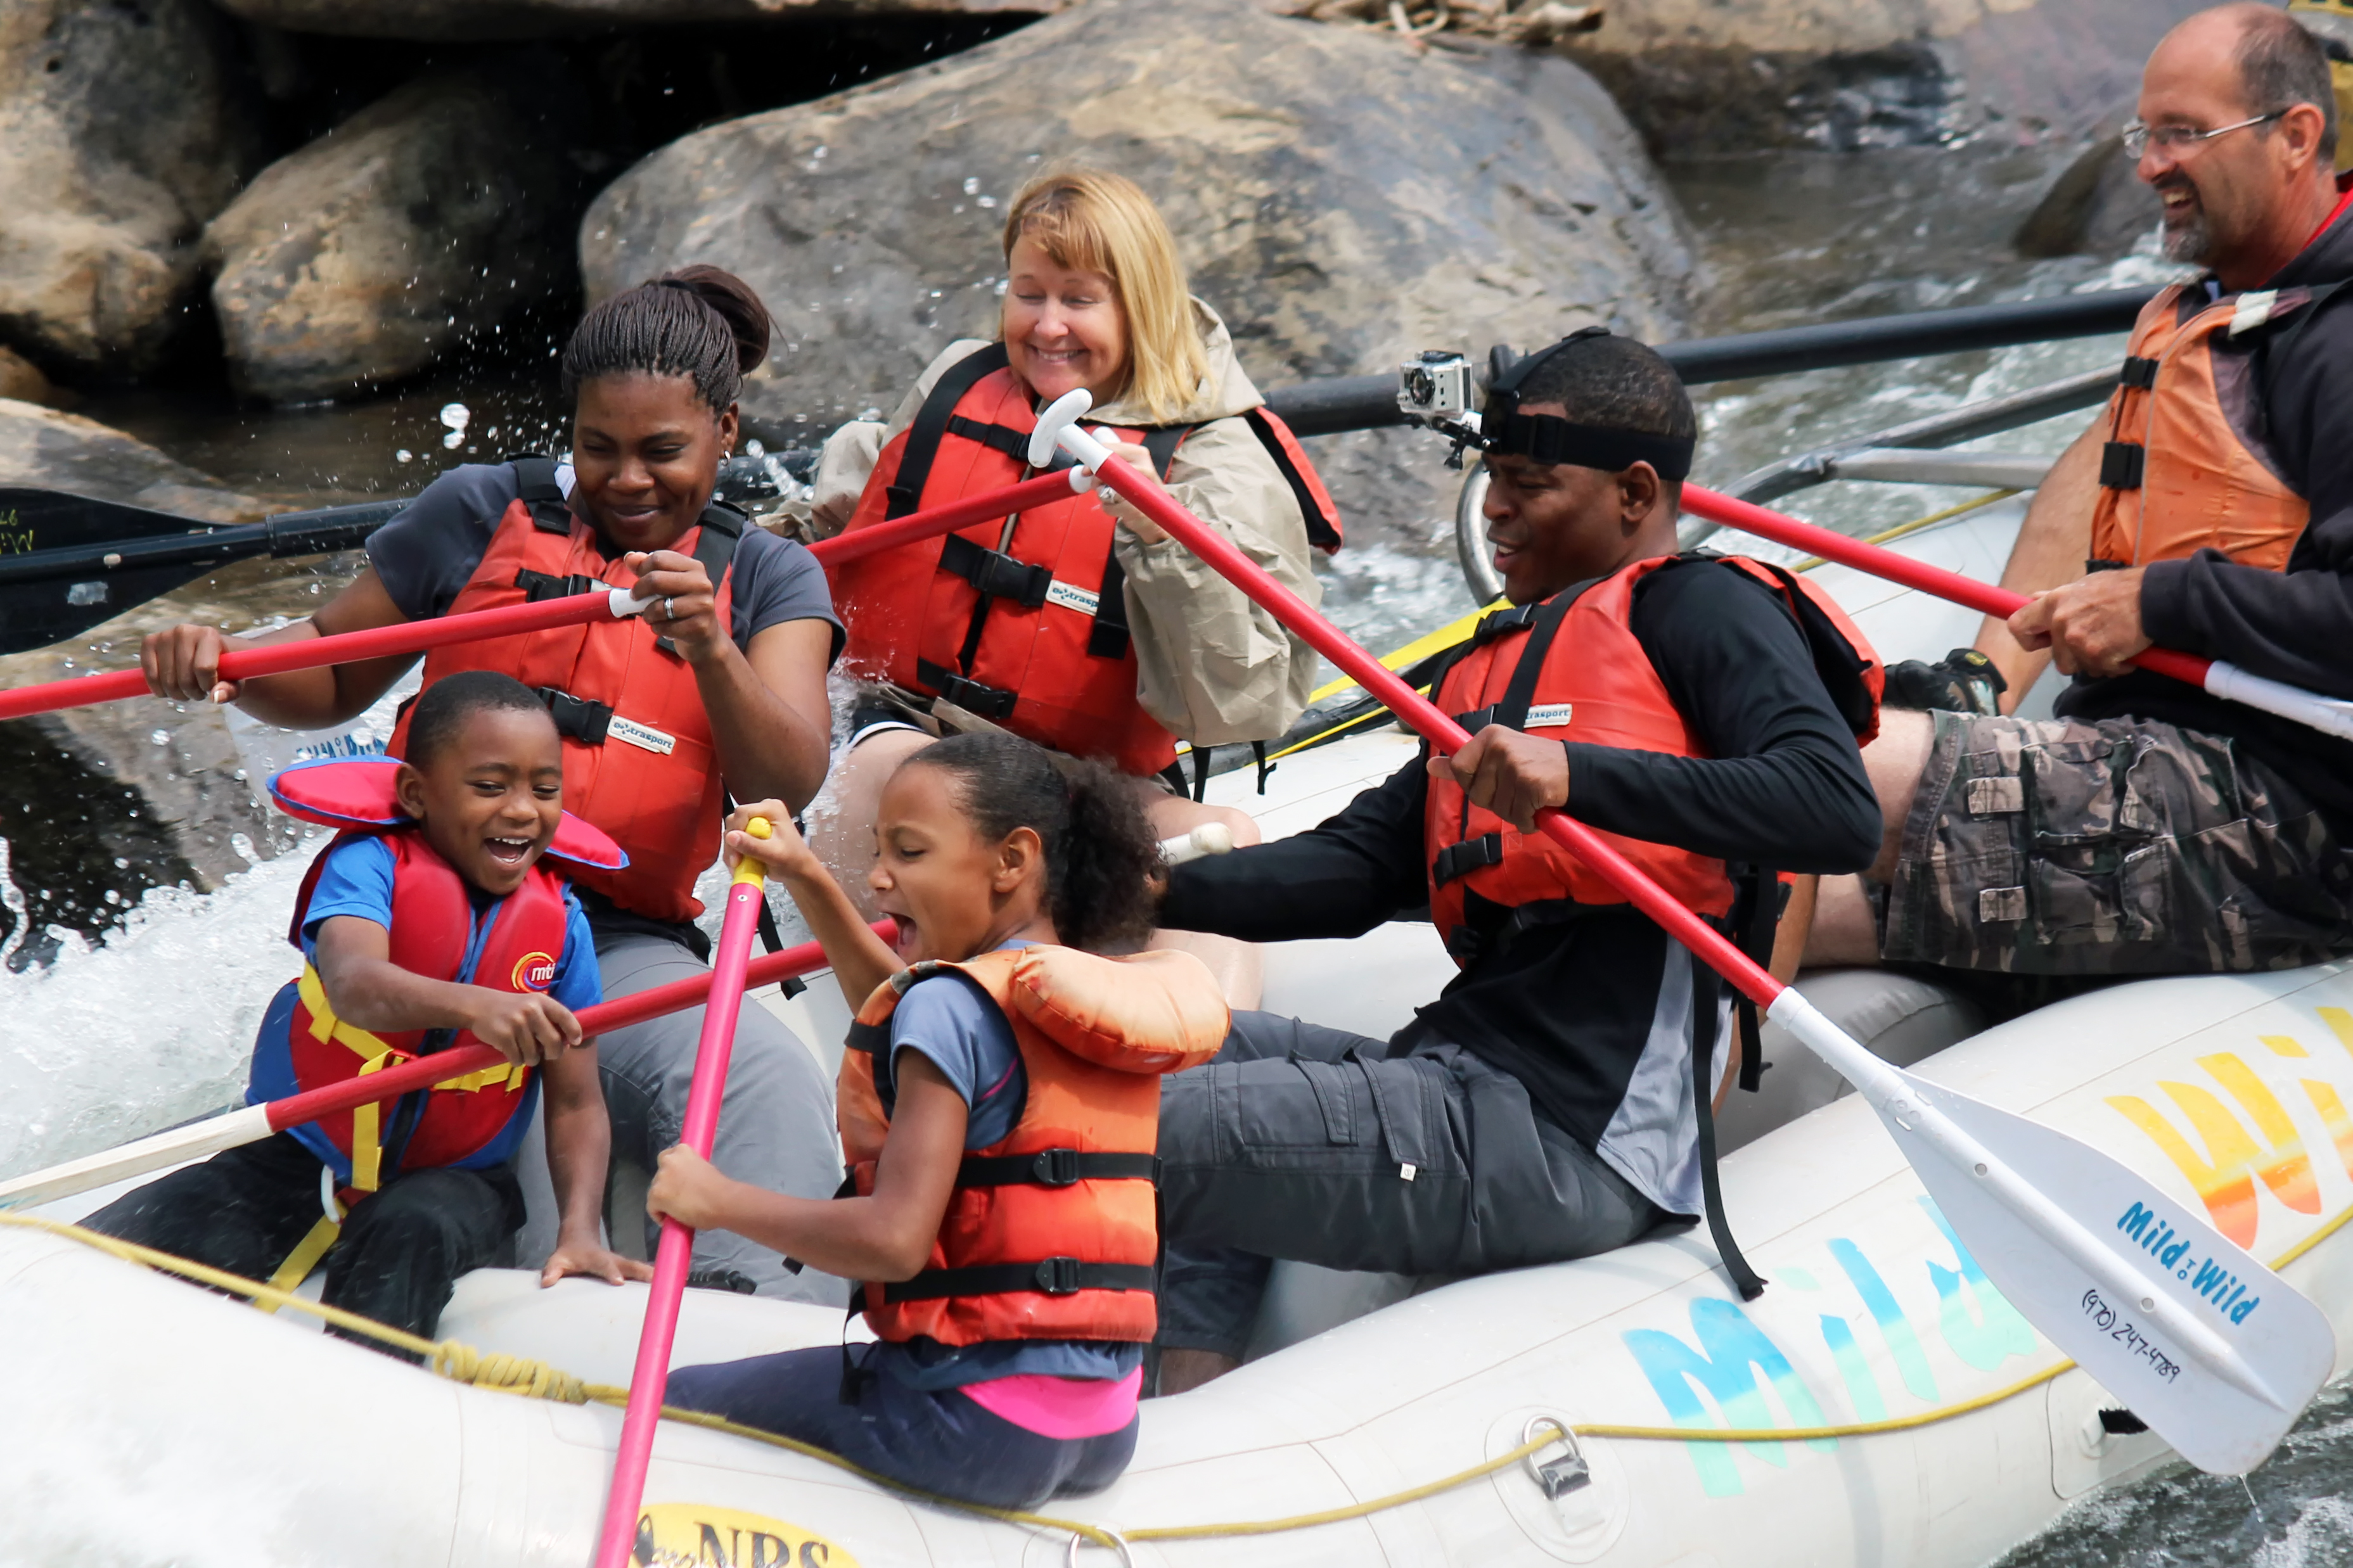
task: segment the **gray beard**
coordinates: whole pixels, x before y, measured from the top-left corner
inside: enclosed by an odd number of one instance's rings
[[[2212,235],[2201,211],[2179,226],[2166,225],[2161,229],[2161,251],[2167,258],[2175,262],[2201,265],[2209,260],[2212,248]]]

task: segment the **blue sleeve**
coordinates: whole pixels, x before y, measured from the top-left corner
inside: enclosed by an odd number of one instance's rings
[[[366,546],[371,564],[392,601],[410,621],[443,616],[478,566],[506,509],[518,496],[518,483],[510,465],[464,465],[442,473],[399,514],[370,536]]]
[[[900,1051],[913,1049],[931,1062],[961,1095],[969,1110],[965,1148],[985,1148],[1008,1135],[1026,1100],[1026,1076],[1009,1023],[987,995],[963,975],[950,973],[919,982],[903,995],[892,1017],[891,1038],[893,1069]]]
[[[391,849],[382,837],[370,836],[336,847],[327,856],[305,912],[301,939],[305,961],[315,962],[315,936],[321,922],[332,916],[350,916],[371,921],[389,931],[392,917],[395,863]]]
[[[738,546],[733,564],[731,635],[741,649],[759,632],[789,620],[812,619],[827,622],[832,628],[828,663],[839,655],[847,637],[837,616],[822,565],[807,547],[755,526],[746,530]]]
[[[568,886],[565,891],[567,922],[564,949],[548,994],[575,1014],[602,1001],[601,976],[590,926],[575,893]]]

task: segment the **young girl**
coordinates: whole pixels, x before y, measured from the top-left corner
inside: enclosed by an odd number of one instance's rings
[[[737,812],[726,841],[732,856],[756,855],[786,884],[860,1012],[837,1087],[842,1138],[858,1195],[831,1203],[796,1198],[729,1179],[681,1145],[665,1152],[648,1202],[655,1217],[733,1231],[863,1286],[866,1316],[881,1342],[865,1351],[823,1347],[676,1372],[670,1401],[822,1446],[872,1472],[927,1490],[995,1506],[1021,1507],[1110,1485],[1133,1455],[1143,1350],[1155,1330],[1154,1173],[1160,1075],[1206,1061],[1224,1041],[1229,1012],[1209,973],[1189,954],[1162,950],[1113,960],[1083,950],[1143,935],[1156,847],[1132,788],[1103,764],[1072,761],[1007,734],[953,736],[904,760],[881,791],[871,889],[898,925],[895,950],[878,940],[772,800]],[[777,824],[774,838],[754,841],[740,829],[751,814]]]

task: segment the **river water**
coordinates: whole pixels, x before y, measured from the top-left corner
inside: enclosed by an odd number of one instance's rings
[[[308,854],[240,846],[256,863],[208,894],[161,884],[122,856],[58,864],[21,814],[1,819],[0,899],[13,917],[0,1003],[0,1174],[30,1169],[223,1107],[237,1098],[260,1007],[286,974],[281,923]],[[1752,331],[1846,317],[2138,284],[2168,275],[2153,257],[2024,263],[2008,250],[2008,235],[2057,169],[2045,152],[1917,149],[1845,154],[1783,154],[1670,166],[1668,172],[1702,243],[1709,279],[1694,335]],[[445,465],[543,447],[562,434],[540,345],[520,345],[503,363],[454,372],[370,403],[256,414],[186,390],[98,399],[83,411],[139,435],[237,489],[297,505],[410,492]],[[2353,1562],[2353,1509],[2338,1498],[2353,1470],[2353,1405],[2333,1391],[2251,1485],[2171,1473],[2082,1505],[2050,1533],[2003,1560],[2013,1568],[2116,1563],[2147,1568],[2256,1563],[2274,1568]],[[1789,452],[2116,362],[2122,339],[2111,337],[1701,388],[1704,437],[1695,478],[1716,486]],[[1454,565],[1450,520],[1431,518],[1326,563],[1326,608],[1372,647],[1393,646],[1474,607]],[[349,556],[328,567],[233,569],[188,596],[234,629],[301,614],[356,564]],[[1972,492],[1846,484],[1792,497],[1787,509],[1850,532],[1870,532],[1958,501]],[[1978,443],[2004,450],[2055,453],[2081,426],[2079,415]],[[121,811],[86,779],[71,786],[81,813]],[[439,411],[455,400],[470,412],[456,443]],[[102,665],[127,659],[127,647],[88,650]]]

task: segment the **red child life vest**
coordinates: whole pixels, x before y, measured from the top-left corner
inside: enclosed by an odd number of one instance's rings
[[[401,813],[392,792],[396,760],[323,762],[287,770],[269,781],[273,800],[290,815],[344,829],[312,863],[298,895],[289,939],[299,948],[312,894],[329,855],[361,837],[382,836],[396,866],[387,958],[398,967],[430,977],[513,992],[545,991],[554,979],[568,929],[563,879],[548,863],[559,857],[572,866],[617,869],[627,858],[606,836],[566,813],[554,840],[518,889],[477,914],[466,883]],[[390,1160],[400,1169],[488,1167],[510,1159],[529,1122],[537,1088],[531,1068],[501,1065],[436,1084],[420,1100],[334,1113],[290,1131],[359,1192],[375,1192],[385,1178],[385,1132],[395,1133]],[[310,1090],[476,1041],[467,1033],[419,1029],[377,1034],[336,1018],[314,967],[305,964],[282,1031],[267,1028],[256,1046],[250,1100]]]
[[[461,670],[488,669],[512,675],[546,700],[563,734],[565,798],[575,814],[606,831],[628,854],[623,870],[582,868],[574,879],[626,909],[661,921],[690,921],[703,909],[691,889],[718,854],[722,781],[712,734],[692,669],[635,616],[444,647],[427,653],[425,684]],[[637,574],[600,549],[594,529],[573,514],[554,481],[554,464],[543,458],[515,462],[522,490],[503,514],[475,573],[449,607],[454,615],[634,584]],[[733,552],[747,520],[716,504],[670,548],[702,561],[716,589],[716,616],[723,629],[731,624]],[[398,755],[406,740],[408,715],[404,710],[388,748]]]
[[[1774,591],[1803,630],[1841,714],[1863,742],[1875,734],[1884,670],[1867,641],[1831,597],[1803,576],[1744,558],[1695,555],[1651,558],[1543,601],[1491,615],[1481,623],[1465,654],[1440,674],[1431,693],[1435,703],[1473,734],[1491,722],[1538,735],[1685,757],[1706,755],[1630,626],[1634,586],[1653,571],[1715,563],[1747,574]],[[1523,836],[1510,823],[1472,804],[1465,790],[1449,775],[1430,782],[1425,810],[1432,921],[1459,964],[1467,964],[1504,915],[1542,906],[1623,904],[1622,893],[1541,831]],[[1736,889],[1723,860],[1601,831],[1600,837],[1690,910],[1721,919],[1732,911]]]
[[[1124,772],[1139,776],[1163,772],[1176,758],[1174,737],[1141,708],[1113,520],[1092,493],[846,563],[834,575],[837,606],[848,631],[847,668],[948,702],[1035,742],[1070,754],[1104,756]],[[846,531],[854,531],[1009,484],[1028,476],[1026,444],[1036,422],[1031,392],[1009,370],[1004,346],[997,342],[956,363],[939,380],[909,428],[886,446]],[[1335,551],[1341,542],[1337,510],[1297,442],[1271,413],[1254,408],[1246,417],[1299,500],[1314,543]],[[1188,426],[1105,432],[1106,438],[1145,444],[1164,478]]]
[[[2274,331],[2282,321],[2293,334],[2337,286],[2232,294],[2184,316],[2181,285],[2161,292],[2141,310],[2113,395],[2091,536],[2092,560],[2128,567],[2188,557],[2202,548],[2216,548],[2239,564],[2282,572],[2309,521],[2309,504],[2244,442],[2224,406],[2214,342]]]
[[[1152,1277],[1158,1249],[1155,1196],[1159,1076],[1205,1063],[1222,1045],[1230,1018],[1209,972],[1189,954],[1162,950],[1113,959],[1046,943],[949,963],[924,962],[899,973],[874,991],[853,1026],[837,1083],[838,1119],[856,1194],[870,1195],[891,1120],[878,1084],[878,1061],[889,1058],[889,1020],[904,991],[920,980],[953,970],[977,983],[1010,1022],[1028,1078],[1027,1098],[1016,1126],[1002,1141],[966,1154],[926,1268],[907,1282],[863,1286],[868,1321],[881,1339],[900,1342],[921,1335],[950,1345],[1025,1339],[1149,1342],[1157,1324]]]

